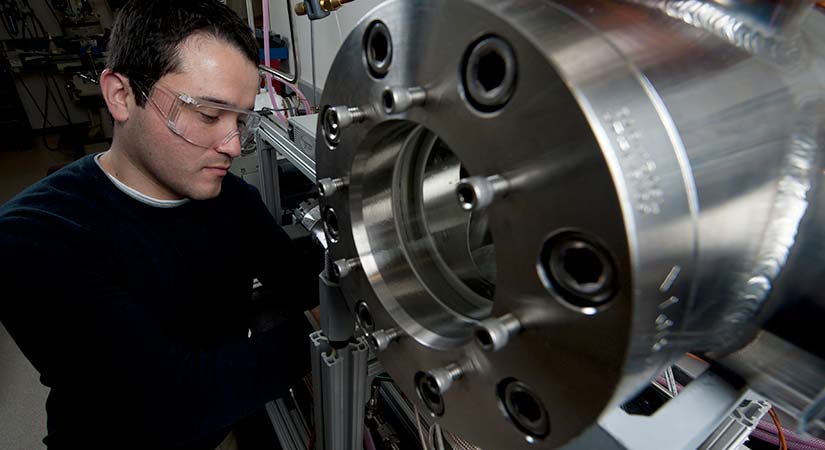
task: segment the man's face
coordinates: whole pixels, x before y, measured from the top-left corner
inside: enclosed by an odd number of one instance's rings
[[[216,197],[220,193],[222,180],[231,164],[232,159],[240,155],[240,143],[237,136],[224,143],[217,142],[208,148],[199,147],[186,141],[168,128],[165,120],[148,101],[144,108],[135,107],[127,124],[129,130],[128,134],[135,162],[147,178],[162,190],[167,198],[189,198],[200,200]],[[158,83],[172,90],[187,94],[192,98],[209,100],[242,109],[252,109],[259,86],[259,79],[256,66],[234,47],[218,39],[196,35],[183,42],[179,51],[180,71],[162,76]]]

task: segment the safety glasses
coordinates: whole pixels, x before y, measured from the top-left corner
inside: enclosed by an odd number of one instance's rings
[[[260,124],[261,118],[255,111],[244,110],[211,101],[194,98],[184,93],[176,91],[156,82],[150,94],[145,90],[139,82],[135,82],[142,94],[166,122],[167,127],[175,134],[193,145],[204,148],[216,148],[226,144],[238,135],[242,148],[252,141]]]

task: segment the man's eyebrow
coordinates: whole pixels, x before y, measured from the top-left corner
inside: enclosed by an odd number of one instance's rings
[[[207,96],[202,97],[198,97],[199,100],[215,103],[222,105],[228,106],[233,108],[246,110],[250,110],[254,109],[254,104],[247,107],[238,106],[231,102],[218,98]]]
[[[232,107],[237,108],[237,106],[232,103],[225,100],[213,97],[208,96],[204,96],[202,97],[198,97],[199,100],[215,103],[223,105]]]

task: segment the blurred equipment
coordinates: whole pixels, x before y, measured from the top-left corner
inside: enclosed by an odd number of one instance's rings
[[[311,20],[317,20],[329,16],[330,13],[339,9],[344,5],[355,0],[305,0],[295,4],[294,9],[296,15],[302,16],[306,16]]]
[[[736,448],[761,423],[771,403],[781,414],[783,427],[805,436],[825,437],[825,342],[818,330],[825,316],[825,196],[823,180],[825,125],[825,18],[810,1],[526,0],[395,0],[373,9],[346,39],[334,60],[323,95],[312,169],[317,172],[321,216],[337,281],[350,314],[401,391],[432,421],[469,442],[489,449],[567,448]],[[284,140],[263,128],[271,142]]]

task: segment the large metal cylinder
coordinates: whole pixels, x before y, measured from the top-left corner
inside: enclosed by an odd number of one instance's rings
[[[486,448],[556,447],[572,440],[605,410],[624,401],[673,359],[689,350],[724,355],[746,344],[788,296],[782,285],[812,294],[807,302],[822,305],[823,252],[803,255],[801,238],[816,239],[823,227],[816,215],[823,164],[823,47],[800,26],[801,2],[793,3],[776,26],[709,2],[398,0],[386,2],[368,14],[345,41],[333,64],[322,101],[328,108],[318,128],[317,177],[347,180],[346,188],[321,199],[332,258],[359,262],[340,282],[351,308],[366,312],[370,330],[391,330],[395,338],[378,356],[402,389],[449,429]],[[804,267],[804,286],[784,280],[796,273],[789,263]]]

